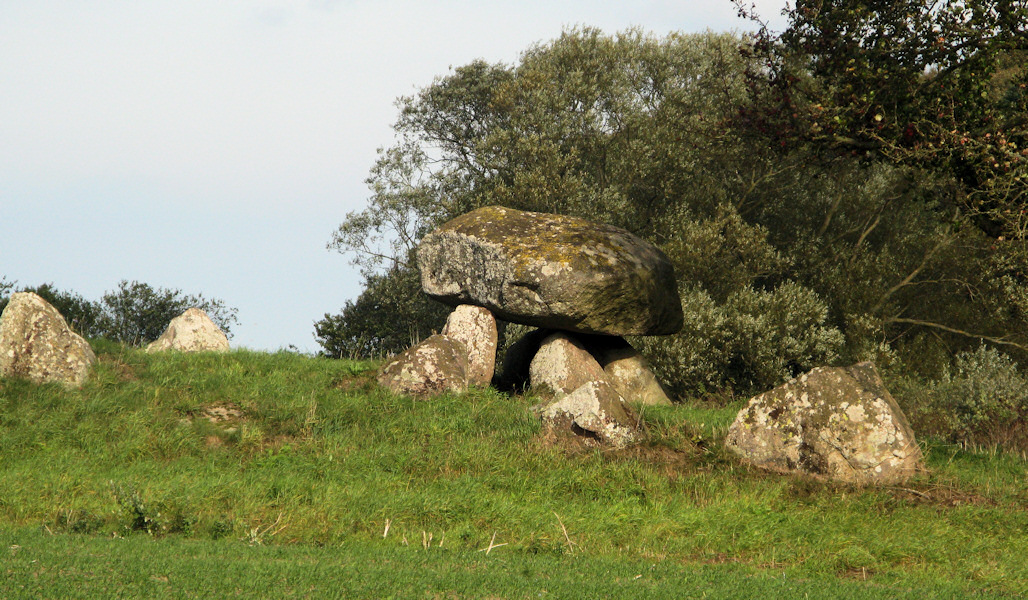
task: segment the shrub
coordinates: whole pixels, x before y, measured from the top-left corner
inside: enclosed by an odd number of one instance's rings
[[[117,289],[105,293],[100,301],[90,301],[73,292],[58,290],[51,282],[34,287],[25,287],[20,290],[36,293],[58,310],[72,328],[85,337],[102,338],[137,346],[153,341],[163,333],[172,319],[191,307],[201,308],[231,339],[231,326],[238,323],[236,308],[228,307],[222,300],[206,298],[202,295],[187,295],[176,289],[155,288],[145,283],[122,280]],[[9,299],[8,293],[14,289],[15,282],[11,282],[0,276],[0,312],[5,307]]]
[[[1017,364],[1006,355],[993,348],[982,345],[976,351],[959,353],[955,358],[953,373],[949,373],[932,386],[935,407],[945,416],[948,437],[957,443],[1025,447],[1028,443],[1028,434],[1024,421],[1028,414],[1028,380],[1019,372]]]
[[[818,365],[829,364],[836,360],[844,341],[842,333],[836,328],[827,324],[828,312],[826,304],[811,290],[792,282],[787,282],[772,291],[744,288],[729,295],[725,303],[718,305],[705,291],[693,289],[683,292],[684,327],[680,333],[666,338],[642,338],[636,341],[659,374],[676,395],[701,394],[716,391],[731,391],[750,393],[765,390]]]
[[[154,288],[144,282],[122,280],[117,289],[104,294],[99,304],[103,312],[101,335],[109,339],[137,346],[156,340],[164,332],[171,320],[189,308],[195,307],[204,311],[231,340],[231,326],[239,321],[236,317],[237,309],[226,306],[221,300],[205,298],[201,295],[184,295],[179,289]]]
[[[325,314],[324,319],[315,323],[316,339],[323,349],[322,354],[332,358],[372,358],[401,351],[442,328],[450,308],[430,299],[421,292],[420,275],[416,268],[398,267],[385,272],[366,276],[365,289],[355,301],[347,301],[340,314]]]

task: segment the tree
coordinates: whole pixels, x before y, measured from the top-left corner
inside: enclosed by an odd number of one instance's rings
[[[0,311],[1,313],[8,303],[10,293],[18,282],[6,280],[6,276],[0,275]]]
[[[753,103],[745,112],[752,126],[775,138],[783,146],[806,143],[824,158],[859,154],[875,161],[924,170],[951,183],[952,204],[971,217],[977,226],[998,241],[1024,241],[1028,226],[1028,69],[1028,4],[1009,0],[970,0],[935,2],[912,0],[799,0],[785,12],[790,24],[780,35],[761,27],[752,51],[758,67],[750,72]],[[741,7],[741,14],[759,20],[752,10]]]
[[[621,226],[663,245],[688,281],[712,293],[716,302],[727,302],[730,295],[763,280],[773,289],[787,262],[763,242],[766,232],[742,218],[735,198],[748,198],[788,165],[770,163],[768,151],[746,146],[729,124],[745,94],[744,60],[738,51],[739,37],[715,34],[652,37],[635,30],[608,37],[595,29],[580,29],[526,51],[517,66],[493,65],[479,61],[460,67],[414,96],[402,99],[396,128],[400,142],[381,154],[367,181],[372,192],[368,209],[349,214],[328,246],[355,254],[365,276],[366,292],[337,316],[329,315],[315,326],[321,343],[330,356],[352,351],[356,344],[368,353],[410,342],[407,323],[396,332],[392,320],[369,315],[380,307],[406,306],[391,313],[409,315],[409,330],[424,332],[441,326],[443,312],[421,299],[413,251],[422,236],[439,223],[481,206],[499,204],[513,208],[576,215]],[[696,234],[695,242],[732,237],[739,252],[710,251],[682,241],[684,231]],[[396,293],[414,294],[399,303]],[[782,369],[764,369],[778,378]],[[753,378],[744,373],[737,378],[748,383]]]
[[[122,280],[116,289],[104,294],[99,304],[102,311],[102,336],[112,340],[139,346],[157,339],[164,331],[172,319],[191,307],[201,308],[231,339],[231,326],[237,323],[237,309],[228,307],[219,299],[205,299],[202,295],[184,295],[179,289],[154,288],[144,282]]]
[[[89,301],[77,293],[59,290],[51,283],[46,283],[32,288],[26,288],[21,291],[35,293],[52,305],[64,318],[70,327],[79,334],[85,337],[101,337],[104,332],[104,315],[102,309],[97,303]]]
[[[886,146],[874,150],[850,129],[824,138],[799,130],[805,114],[821,114],[798,91],[835,90],[810,68],[783,63],[800,59],[729,34],[675,35],[657,39],[634,30],[613,36],[583,28],[527,50],[513,67],[476,62],[458,68],[410,98],[401,98],[397,145],[382,152],[368,179],[372,194],[366,210],[348,214],[329,247],[356,254],[368,284],[365,295],[337,317],[327,316],[319,332],[327,349],[338,331],[355,339],[381,339],[360,327],[361,307],[404,306],[411,330],[429,331],[442,325],[440,312],[423,312],[413,297],[397,302],[395,293],[419,294],[413,250],[424,233],[445,220],[487,204],[581,216],[620,226],[659,245],[674,263],[686,311],[687,333],[639,341],[679,394],[730,388],[739,392],[761,390],[816,364],[872,359],[937,377],[955,352],[973,349],[983,340],[1015,353],[1028,348],[1028,272],[1007,241],[988,236],[972,221],[955,172],[948,175],[927,161],[901,160]],[[779,67],[797,78],[787,97],[774,77]],[[384,265],[391,281],[410,281],[408,287],[380,283]],[[782,115],[785,99],[804,107]],[[377,316],[375,328],[391,325]]]
[[[1026,207],[1028,184],[1028,62],[1028,4],[1003,0],[925,3],[908,0],[822,1],[800,0],[785,12],[790,24],[778,35],[762,26],[747,54],[754,59],[748,74],[749,101],[741,108],[739,124],[785,155],[809,154],[826,186],[840,190],[820,226],[816,221],[823,212],[806,203],[807,211],[787,210],[788,216],[811,215],[807,233],[799,231],[807,250],[789,253],[801,260],[796,267],[822,282],[814,287],[832,297],[854,329],[864,329],[892,348],[907,347],[907,357],[950,356],[985,341],[1022,355],[1028,348],[1024,328],[1028,257]],[[846,222],[861,246],[874,248],[873,252],[856,251],[846,260],[844,246],[810,238],[811,229],[826,234]],[[851,193],[864,177],[853,172],[872,173],[880,195],[861,200]],[[858,273],[866,283],[862,293],[839,293],[837,281],[851,279]],[[757,19],[751,8],[741,7],[741,14]],[[772,224],[771,229],[784,233],[787,228]]]
[[[433,302],[420,292],[420,281],[415,270],[395,267],[387,271],[369,275],[366,280],[366,287],[356,301],[348,301],[339,315],[326,314],[324,319],[315,324],[315,333],[324,355],[334,358],[370,357],[399,352],[439,330],[448,312],[441,304]]]
[[[186,295],[176,289],[154,288],[144,283],[122,280],[116,289],[105,293],[99,301],[91,301],[74,292],[60,290],[50,283],[23,288],[19,291],[35,293],[54,306],[77,333],[86,337],[101,338],[139,346],[157,339],[164,331],[172,319],[191,307],[201,308],[231,339],[231,326],[237,323],[237,309],[226,306],[222,300],[207,299],[202,295]],[[13,290],[16,284],[0,277],[0,311],[7,305],[9,292]]]

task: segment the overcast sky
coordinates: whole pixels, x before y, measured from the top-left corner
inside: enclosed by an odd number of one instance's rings
[[[233,346],[272,350],[290,346],[316,352],[313,323],[360,294],[360,278],[347,257],[324,247],[347,212],[362,209],[369,194],[363,182],[379,148],[391,145],[396,97],[412,94],[452,68],[476,59],[513,64],[528,46],[557,37],[564,28],[585,24],[613,33],[635,25],[657,34],[746,29],[729,0],[591,1],[393,0],[175,0],[97,1],[0,0],[0,274],[29,287],[47,282],[95,300],[124,278],[218,298],[239,311]],[[778,24],[784,0],[760,0],[758,10]]]

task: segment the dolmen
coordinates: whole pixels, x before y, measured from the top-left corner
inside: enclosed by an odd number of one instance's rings
[[[494,379],[515,385],[528,384],[547,400],[537,410],[547,425],[617,448],[640,438],[639,422],[631,403],[666,404],[671,403],[641,355],[621,336],[670,335],[682,329],[683,312],[671,263],[658,248],[622,229],[572,217],[490,206],[456,217],[424,237],[416,253],[425,294],[455,308],[441,334],[434,335],[391,360],[379,371],[378,383],[397,393],[422,397],[488,383]],[[509,347],[502,371],[496,375],[497,320],[538,327]]]
[[[62,315],[42,297],[30,292],[13,293],[0,318],[0,376],[23,378],[36,383],[58,383],[68,387],[80,387],[87,379],[97,359],[87,341],[70,329]]]

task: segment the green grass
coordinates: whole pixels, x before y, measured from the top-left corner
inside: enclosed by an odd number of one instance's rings
[[[325,548],[308,545],[250,546],[233,541],[201,541],[168,536],[157,540],[140,535],[116,539],[77,535],[51,535],[38,530],[0,531],[0,545],[5,555],[0,567],[0,595],[5,598],[61,598],[128,597],[153,598],[208,597],[488,598],[638,598],[642,599],[723,598],[906,598],[918,600],[928,597],[967,598],[961,586],[934,583],[921,586],[884,586],[856,579],[832,581],[828,590],[823,582],[804,577],[788,569],[760,569],[738,564],[711,565],[605,556],[562,556],[516,552],[500,546],[489,554],[375,542],[354,542]]]
[[[0,597],[37,597],[39,590],[68,588],[52,597],[103,596],[118,588],[128,596],[195,593],[218,596],[265,588],[318,595],[428,597],[506,597],[573,596],[718,597],[766,594],[779,597],[901,597],[1017,596],[1028,592],[1028,466],[1021,458],[1001,453],[971,453],[940,444],[928,446],[929,472],[903,487],[861,489],[808,479],[769,475],[741,464],[721,449],[720,440],[738,407],[677,406],[645,409],[649,441],[619,452],[560,443],[544,433],[528,409],[537,399],[506,396],[485,388],[420,402],[383,393],[373,383],[374,364],[311,358],[288,353],[150,354],[97,342],[100,365],[81,391],[0,379],[0,554],[11,552]],[[200,573],[212,570],[233,584],[202,584]],[[211,409],[229,409],[230,419],[215,424],[208,419]],[[396,586],[400,580],[424,582],[423,590]],[[347,579],[333,570],[353,571],[358,564],[361,577]],[[676,581],[695,582],[687,593]],[[493,536],[498,547],[484,556]]]

